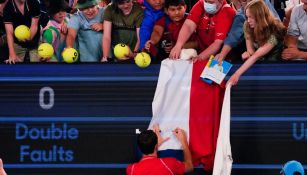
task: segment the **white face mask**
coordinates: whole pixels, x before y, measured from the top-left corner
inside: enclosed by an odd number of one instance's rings
[[[205,11],[209,14],[215,14],[217,10],[217,6],[214,2],[214,4],[209,4],[211,3],[204,2],[204,7]]]

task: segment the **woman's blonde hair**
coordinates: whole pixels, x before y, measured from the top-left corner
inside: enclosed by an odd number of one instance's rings
[[[251,13],[255,20],[255,24],[254,28],[251,28],[246,20],[244,24],[244,29],[254,42],[256,42],[260,45],[262,45],[266,43],[273,34],[276,37],[278,41],[283,41],[286,33],[286,30],[282,22],[275,18],[266,5],[263,1],[264,0],[251,0],[246,6],[245,11],[245,15],[248,8],[250,13]]]

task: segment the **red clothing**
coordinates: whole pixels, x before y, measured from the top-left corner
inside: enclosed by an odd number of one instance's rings
[[[171,19],[167,19],[169,20],[169,24],[166,24],[166,18],[168,17],[164,16],[162,17],[154,24],[162,27],[165,29],[164,32],[169,32],[169,37],[173,43],[176,43],[177,40],[179,35],[180,30],[186,18],[185,16],[184,19],[181,20],[179,24],[177,24],[171,21]],[[165,28],[166,26],[167,28],[167,29]]]
[[[208,61],[209,60],[203,61],[198,61],[193,64],[192,80],[191,84],[190,97],[190,104],[189,135],[189,145],[191,152],[193,160],[194,165],[199,165],[200,163],[204,165],[204,169],[208,171],[213,169],[214,158],[216,147],[217,138],[219,130],[220,117],[224,94],[224,88],[217,84],[208,84],[204,82],[199,77]]]
[[[226,38],[232,24],[234,16],[236,15],[235,11],[231,8],[229,4],[227,4],[224,0],[223,7],[217,13],[213,15],[210,15],[204,11],[204,2],[201,0],[196,3],[191,10],[189,16],[186,18],[192,20],[196,25],[197,23],[197,30],[198,40],[201,53],[204,50],[216,40],[223,40]]]
[[[187,17],[186,15],[182,20],[181,20],[179,24],[174,23],[172,20],[167,17],[165,16],[162,17],[154,24],[163,27],[165,29],[164,32],[164,33],[168,33],[169,32],[168,38],[175,44],[177,41],[179,34],[180,31],[182,26],[183,26],[184,22]],[[188,41],[196,41],[196,37],[195,33],[193,33]],[[167,18],[168,18],[169,22],[169,24],[166,24],[166,22]],[[165,39],[167,38],[162,38],[162,40]],[[165,28],[166,26],[167,28],[167,29]]]
[[[199,78],[208,60],[204,61],[199,61],[194,63],[190,99],[190,119],[189,123],[190,133],[190,140],[189,144],[192,155],[194,165],[204,164],[204,170],[212,170],[213,168],[214,158],[219,127],[220,117],[224,93],[224,89],[220,86],[216,84],[208,85],[210,84],[205,83]],[[228,33],[232,24],[235,13],[235,11],[224,1],[222,8],[214,15],[210,15],[204,11],[204,0],[199,0],[193,7],[187,19],[192,20],[197,26],[196,33],[197,33],[200,52],[204,50],[216,40],[224,40]]]
[[[185,170],[185,167],[184,163],[179,161],[174,158],[159,158],[152,156],[145,156],[137,163],[131,164],[127,167],[126,172],[127,175],[179,175],[184,174]]]

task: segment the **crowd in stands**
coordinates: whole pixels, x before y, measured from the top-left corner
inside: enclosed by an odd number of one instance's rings
[[[1,52],[0,56],[1,62],[12,64],[19,62],[64,62],[61,54],[65,48],[76,48],[79,53],[79,62],[110,62],[117,61],[114,57],[113,49],[116,44],[123,43],[129,46],[130,52],[124,61],[128,62],[132,60],[139,51],[146,51],[150,53],[153,62],[157,63],[166,58],[179,59],[181,48],[195,48],[198,52],[198,56],[194,60],[208,59],[212,55],[216,55],[215,59],[219,61],[227,60],[234,61],[243,59],[244,63],[239,71],[235,74],[237,78],[256,61],[302,60],[307,58],[307,0],[288,0],[287,2],[278,0],[228,0],[200,0],[196,2],[188,14],[187,6],[184,0],[103,0],[99,1],[93,0],[0,0],[0,46]],[[52,44],[55,52],[51,58],[40,58],[37,51],[39,44],[45,42]],[[22,41],[17,39],[14,34],[14,29],[21,24],[29,27],[31,33],[30,38]]]

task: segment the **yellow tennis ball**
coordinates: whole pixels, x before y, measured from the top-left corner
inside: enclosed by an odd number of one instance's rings
[[[149,66],[151,62],[151,58],[149,54],[145,52],[141,52],[137,54],[135,58],[135,61],[136,65],[140,67],[141,68],[145,68]]]
[[[30,38],[30,31],[29,27],[28,27],[24,25],[19,25],[19,26],[15,28],[14,33],[15,37],[19,40],[25,40]]]
[[[38,53],[40,57],[45,58],[51,58],[53,56],[54,52],[54,50],[51,44],[47,43],[43,43],[39,45],[38,49]]]
[[[117,44],[114,48],[114,54],[116,58],[121,60],[122,59],[126,58],[126,55],[128,55],[130,51],[130,48],[125,44],[119,43],[121,44]]]
[[[69,48],[65,49],[62,53],[63,60],[67,63],[72,63],[77,61],[78,57],[78,52],[73,48]]]

